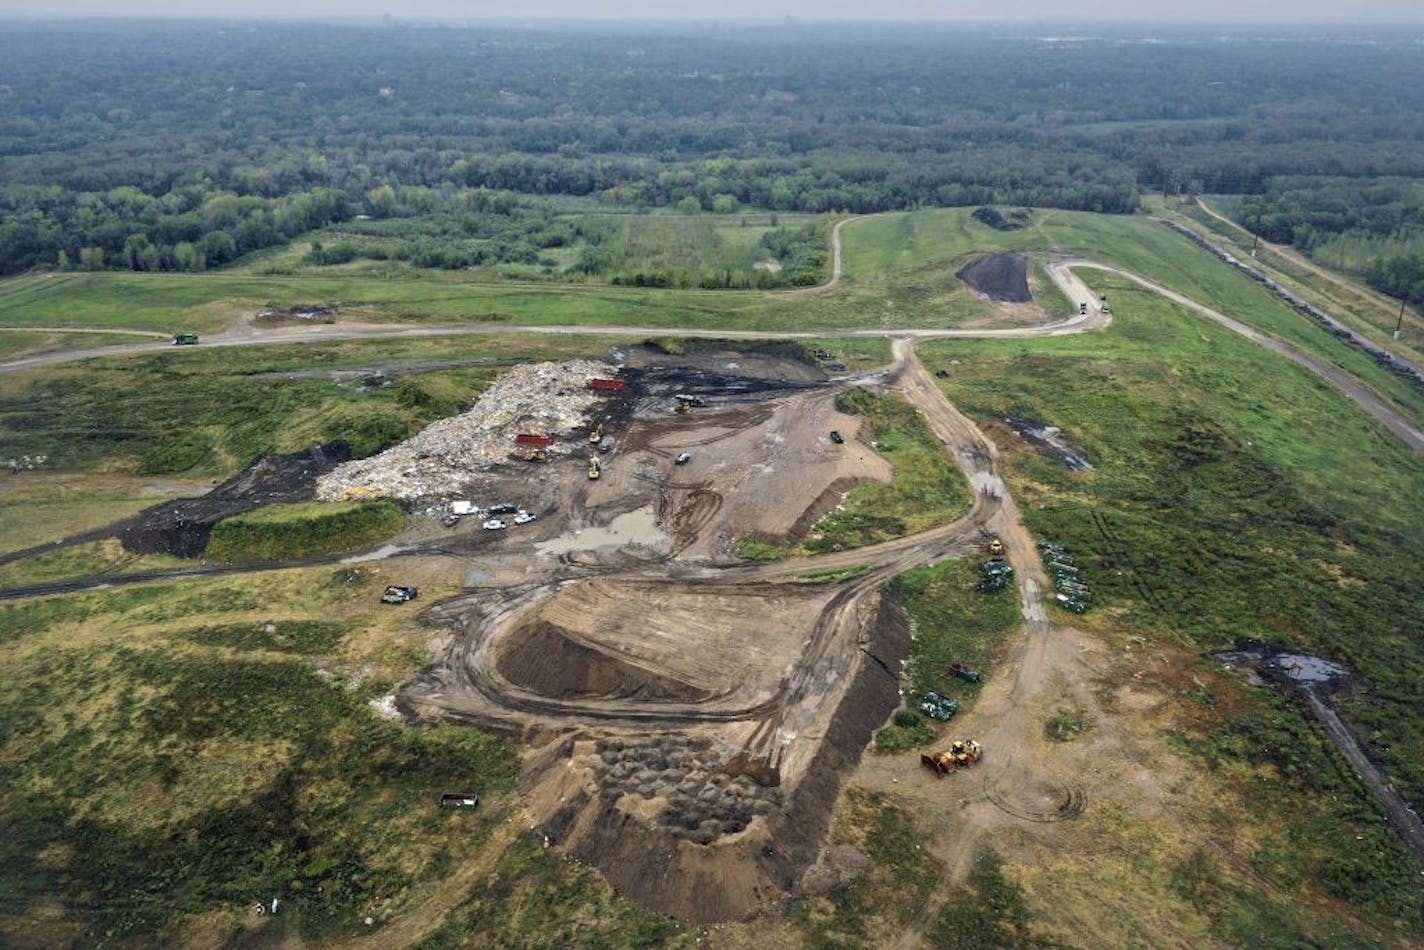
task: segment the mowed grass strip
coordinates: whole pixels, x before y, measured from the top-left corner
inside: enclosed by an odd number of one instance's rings
[[[213,527],[204,555],[211,560],[230,562],[274,561],[293,560],[363,547],[394,535],[404,525],[404,516],[398,504],[388,499],[368,501],[338,502],[308,502],[271,505],[221,521]]]

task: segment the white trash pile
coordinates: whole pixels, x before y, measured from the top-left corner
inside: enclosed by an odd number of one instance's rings
[[[578,360],[563,363],[547,362],[516,366],[498,378],[468,412],[434,422],[412,438],[370,458],[345,463],[318,479],[317,498],[331,500],[359,497],[388,497],[406,500],[456,496],[474,476],[496,464],[507,462],[516,449],[515,436],[522,433],[555,435],[560,441],[548,450],[555,453],[587,448],[587,443],[568,439],[576,429],[587,427],[589,416],[606,395],[585,387],[590,378],[615,376],[618,367],[596,361]]]

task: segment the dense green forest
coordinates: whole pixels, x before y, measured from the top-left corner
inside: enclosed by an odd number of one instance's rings
[[[1353,182],[1424,177],[1424,83],[1418,82],[1418,36],[1234,32],[1164,26],[1048,36],[1022,26],[632,25],[543,28],[197,22],[11,22],[0,28],[0,274],[34,267],[203,270],[335,225],[421,218],[421,226],[369,231],[384,242],[320,239],[311,260],[350,260],[371,251],[425,266],[463,268],[503,262],[537,265],[551,249],[600,242],[567,219],[573,210],[853,212],[998,202],[1122,213],[1136,210],[1142,191],[1266,194],[1285,176],[1333,176]],[[794,282],[812,251],[799,251],[757,279],[762,283]]]
[[[1269,240],[1293,245],[1321,261],[1360,275],[1375,289],[1418,306],[1424,305],[1424,181],[1393,178],[1375,180],[1343,178],[1285,177],[1272,181],[1265,194],[1247,197],[1236,204],[1236,216],[1246,227]]]

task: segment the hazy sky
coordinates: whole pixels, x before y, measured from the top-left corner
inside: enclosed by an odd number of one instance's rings
[[[0,0],[0,15],[85,14],[191,16],[377,16],[388,13],[396,17],[438,16],[451,17],[700,18],[771,18],[945,20],[966,19],[1133,20],[1330,21],[1344,23],[1364,21],[1424,21],[1424,4],[1417,0],[1357,0],[1348,4],[1334,0],[1093,0],[897,0],[692,0],[670,3],[653,0],[481,0],[193,0]]]

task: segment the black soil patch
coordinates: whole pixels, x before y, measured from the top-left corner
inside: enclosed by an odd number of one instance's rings
[[[825,381],[828,377],[818,364],[799,345],[775,342],[763,344],[712,340],[677,340],[677,353],[669,353],[665,344],[653,341],[619,351],[629,367],[640,369],[669,368],[703,372],[715,377],[744,377],[754,379],[809,383]]]
[[[956,275],[980,293],[994,300],[1004,302],[1023,303],[1032,301],[1027,279],[1027,256],[1020,253],[985,254],[970,261]]]
[[[1077,471],[1088,471],[1094,468],[1082,448],[1070,434],[1055,426],[1050,426],[1030,411],[1020,409],[1013,412],[1004,420],[1018,436],[1028,442],[1041,454]]]
[[[1009,231],[1018,230],[1028,226],[1032,220],[1031,212],[1027,209],[1019,208],[1005,210],[991,206],[984,206],[975,210],[970,216],[975,220],[999,231]]]
[[[264,457],[201,497],[169,501],[149,509],[110,530],[120,538],[126,550],[135,553],[163,553],[196,558],[203,553],[213,526],[223,519],[255,509],[265,504],[311,500],[314,496],[317,478],[351,457],[351,450],[345,442],[332,442],[301,453]]]
[[[561,699],[614,698],[669,702],[698,702],[707,699],[707,693],[678,680],[649,671],[571,639],[562,628],[544,621],[539,621],[520,630],[509,639],[513,645],[499,656],[497,663],[500,673],[516,685],[544,696]]]

